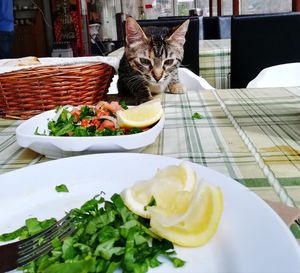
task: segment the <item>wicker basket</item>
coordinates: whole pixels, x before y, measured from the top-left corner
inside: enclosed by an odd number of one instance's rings
[[[92,105],[96,103],[100,100],[106,99],[107,92],[114,73],[113,67],[103,63],[89,63],[85,64],[77,64],[62,66],[42,66],[0,74],[0,116],[3,117],[21,119],[27,119],[41,112],[52,109],[60,105],[81,105],[85,104]]]

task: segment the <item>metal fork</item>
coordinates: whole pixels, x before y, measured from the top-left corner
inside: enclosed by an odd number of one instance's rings
[[[23,240],[8,244],[0,246],[0,273],[12,270],[25,265],[37,259],[43,255],[49,253],[53,248],[51,243],[53,239],[57,237],[61,240],[66,237],[70,235],[74,232],[75,228],[72,224],[71,218],[67,214],[65,217],[58,221],[54,224],[50,226],[46,229],[38,233]]]

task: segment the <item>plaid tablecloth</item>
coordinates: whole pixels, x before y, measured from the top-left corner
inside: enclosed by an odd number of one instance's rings
[[[228,75],[230,72],[230,56],[231,50],[230,39],[220,39],[218,40],[199,40],[199,72],[201,76],[205,79],[214,87],[218,89],[222,89],[229,88],[229,80]],[[124,52],[124,48],[123,47],[109,54],[109,56],[117,57],[121,58]]]
[[[211,168],[228,176],[248,187],[262,198],[273,201],[280,201],[289,205],[300,207],[300,87],[293,88],[243,89],[192,91],[181,95],[163,94],[161,98],[165,113],[165,126],[162,132],[154,143],[143,150],[143,153],[147,153],[170,156],[195,162]],[[15,129],[22,121],[0,119],[0,174],[29,165],[48,160],[44,157],[28,149],[23,149],[16,144]],[[295,224],[292,228],[296,237],[300,239],[300,230]],[[192,115],[197,112],[201,115],[202,119],[193,119]]]
[[[221,39],[217,40],[199,40],[199,55],[200,75],[204,78],[214,87],[218,89],[222,89],[229,88],[229,80],[228,75],[230,72],[230,60],[231,48],[230,39]]]

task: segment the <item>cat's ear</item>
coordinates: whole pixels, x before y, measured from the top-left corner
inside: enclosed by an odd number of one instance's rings
[[[183,46],[185,42],[185,36],[189,25],[189,21],[191,20],[187,20],[179,26],[167,40],[168,43],[175,43],[181,45],[179,46]]]
[[[138,23],[132,17],[128,17],[126,20],[126,40],[127,44],[132,44],[136,42],[146,41],[147,39],[147,38],[144,32]]]

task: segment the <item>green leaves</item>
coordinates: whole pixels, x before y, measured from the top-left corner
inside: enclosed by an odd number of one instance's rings
[[[56,219],[53,218],[44,220],[45,221],[40,221],[39,222],[37,218],[30,218],[25,221],[25,225],[14,231],[13,232],[0,235],[0,242],[4,242],[12,240],[19,238],[19,239],[23,239],[35,234],[48,227],[56,223]]]
[[[64,184],[60,184],[62,185],[57,185],[55,188],[56,191],[59,192],[69,192],[69,191],[66,185]]]
[[[154,197],[155,196],[151,196],[151,198],[149,202],[144,208],[145,212],[147,209],[147,207],[156,206],[156,201]]]
[[[128,107],[125,101],[124,100],[120,100],[122,101],[119,101],[119,105],[124,109],[126,109],[124,110],[128,109]]]
[[[139,133],[144,131],[137,128],[119,128],[116,123],[117,122],[115,113],[114,113],[109,110],[102,112],[98,108],[98,110],[93,107],[87,106],[83,106],[79,109],[75,108],[73,110],[69,110],[67,106],[61,106],[56,109],[56,114],[59,115],[57,119],[49,120],[47,126],[48,124],[49,136],[74,136],[79,137],[102,136],[113,136],[134,134]],[[35,135],[46,136],[46,132],[40,133],[37,126],[34,133]],[[120,102],[120,105],[125,109],[129,108]]]
[[[24,226],[10,233],[7,233],[0,235],[0,240],[1,242],[5,242],[8,241],[13,240],[20,237],[22,233],[24,233],[26,231],[26,227]]]
[[[192,119],[202,119],[201,113],[200,115],[198,112],[195,112],[194,114],[193,112]]]
[[[176,268],[184,265],[183,261],[175,257],[175,252],[172,243],[158,237],[149,230],[149,220],[141,218],[130,211],[125,205],[120,195],[114,194],[109,202],[99,195],[84,203],[80,208],[74,209],[69,212],[75,231],[73,235],[66,238],[61,242],[57,237],[51,242],[53,249],[50,253],[41,257],[37,260],[22,268],[26,273],[51,273],[62,272],[66,273],[111,272],[111,273],[120,268],[123,272],[129,272],[142,273],[147,272],[149,268],[160,266],[159,256],[164,256],[172,262]],[[38,232],[55,221],[52,219],[40,222],[35,218],[26,219],[26,225],[14,233],[11,233],[11,238],[26,231],[27,236],[34,234]]]

